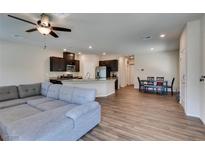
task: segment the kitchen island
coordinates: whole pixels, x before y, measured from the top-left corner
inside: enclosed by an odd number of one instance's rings
[[[114,93],[115,93],[115,80],[117,79],[69,79],[67,80],[61,80],[62,84],[64,85],[73,86],[71,87],[76,87],[87,88],[96,89],[96,96],[99,97],[105,97],[110,95]]]

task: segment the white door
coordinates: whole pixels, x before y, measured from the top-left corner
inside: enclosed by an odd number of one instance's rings
[[[201,110],[201,116],[202,120],[204,123],[205,125],[205,79],[204,77],[204,81],[201,82],[201,107],[200,112]],[[203,49],[202,57],[203,55],[202,60],[202,71],[201,76],[205,76],[205,49]]]
[[[134,85],[134,65],[128,65],[127,73],[127,77],[128,81],[127,80],[128,85]]]

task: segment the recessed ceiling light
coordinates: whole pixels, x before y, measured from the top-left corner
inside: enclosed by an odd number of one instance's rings
[[[89,49],[92,49],[92,46],[90,44]]]
[[[160,37],[163,38],[167,35],[164,34],[161,34]]]
[[[153,49],[155,48],[150,48],[151,51],[155,50]]]
[[[63,49],[65,51],[68,49]]]
[[[78,52],[79,56],[81,53],[82,52]]]
[[[105,51],[104,53],[103,51],[102,55],[106,55]]]

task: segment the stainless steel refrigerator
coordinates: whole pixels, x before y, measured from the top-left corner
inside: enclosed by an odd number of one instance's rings
[[[96,67],[96,78],[99,79],[107,78],[108,76],[108,74],[106,66],[98,66],[100,67]]]

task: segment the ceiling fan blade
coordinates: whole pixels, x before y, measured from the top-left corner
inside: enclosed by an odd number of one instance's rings
[[[50,34],[51,35],[56,38],[58,38],[58,36],[55,32],[51,31]]]
[[[52,27],[53,30],[60,31],[71,32],[71,29],[69,29],[61,27]]]
[[[37,25],[35,23],[22,19],[11,15],[7,15],[10,17],[21,21],[29,23],[33,25]]]
[[[26,30],[26,32],[32,32],[37,31],[37,28],[33,28],[33,29]]]

